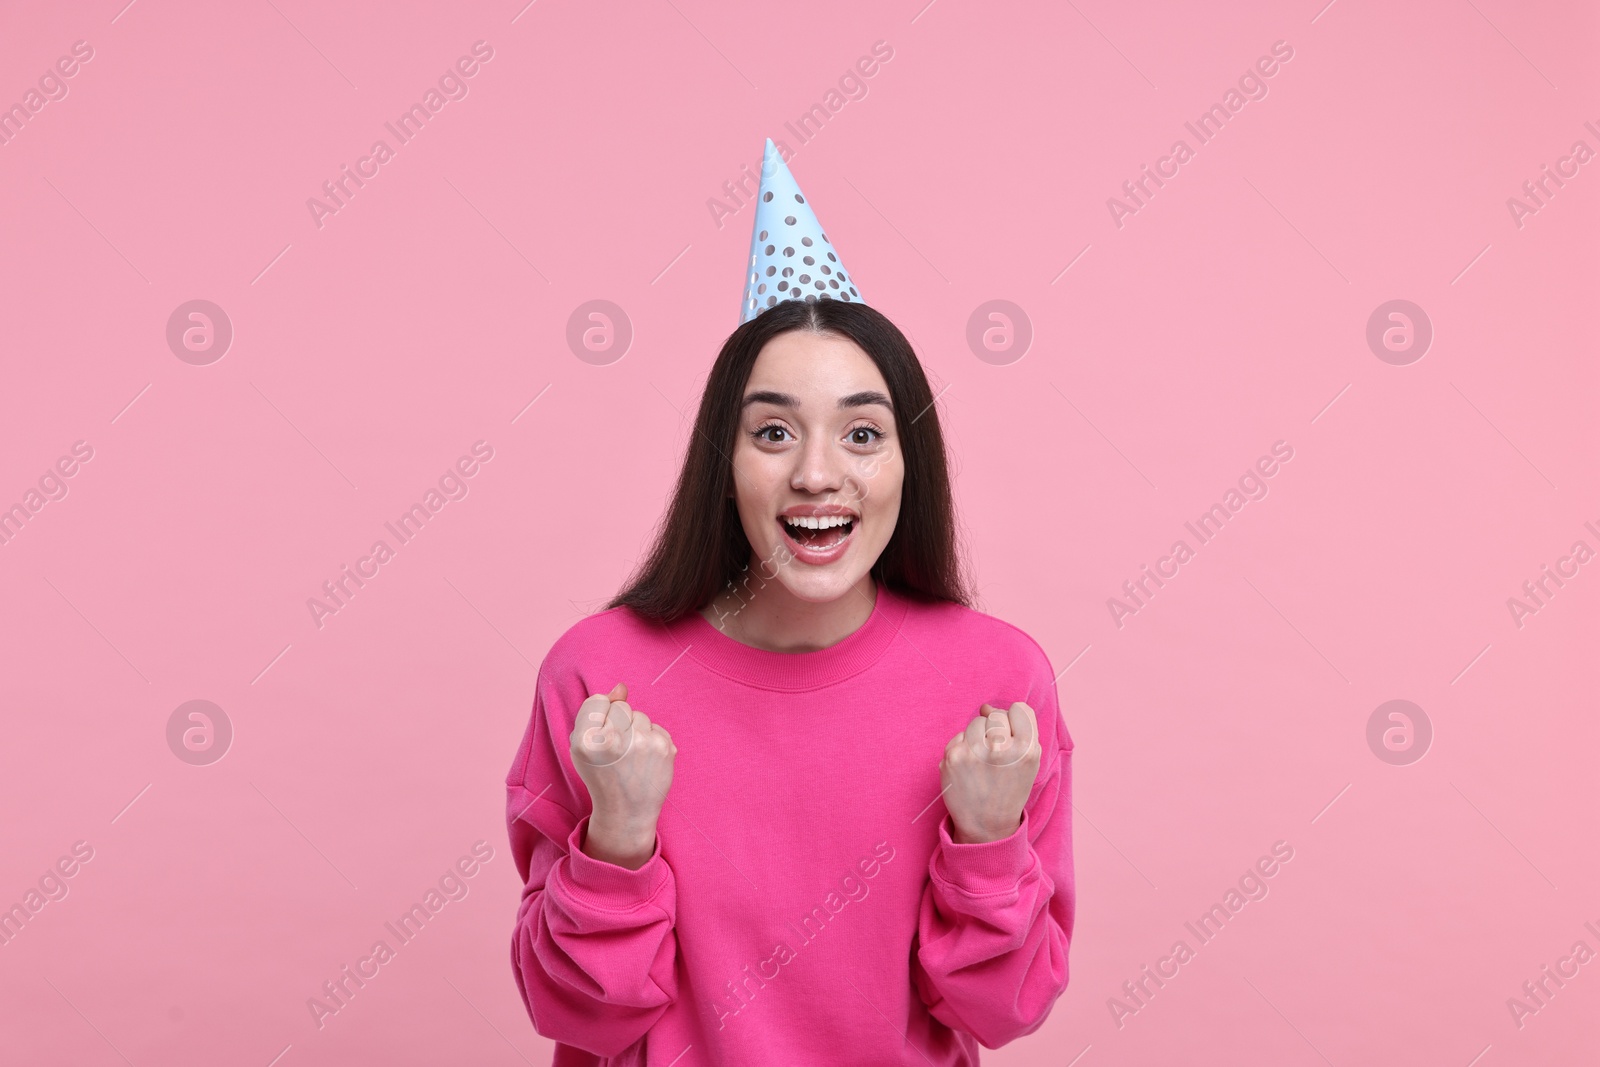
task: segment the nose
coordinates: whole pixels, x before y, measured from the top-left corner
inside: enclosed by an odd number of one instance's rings
[[[847,472],[844,458],[826,435],[811,435],[795,453],[795,464],[791,477],[791,488],[814,494],[819,494],[838,491],[842,486]]]

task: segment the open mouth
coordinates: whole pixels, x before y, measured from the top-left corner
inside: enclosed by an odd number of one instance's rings
[[[780,525],[788,537],[799,547],[816,552],[823,552],[841,545],[852,535],[855,522],[854,516],[846,515],[824,516],[780,516]]]

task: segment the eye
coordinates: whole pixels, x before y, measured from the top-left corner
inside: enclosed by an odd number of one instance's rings
[[[768,443],[783,443],[785,437],[780,435],[788,435],[789,431],[779,424],[769,423],[761,426],[752,432],[751,436],[756,440]]]
[[[870,426],[858,426],[849,431],[847,438],[850,444],[860,447],[869,447],[885,436],[881,430]]]

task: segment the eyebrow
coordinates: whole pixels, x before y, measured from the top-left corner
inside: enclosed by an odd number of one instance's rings
[[[839,409],[879,405],[893,411],[893,406],[888,397],[879,391],[867,390],[841,397],[837,405]],[[742,407],[747,407],[753,404],[764,403],[795,409],[800,406],[798,399],[791,395],[769,390],[759,390],[745,396]]]

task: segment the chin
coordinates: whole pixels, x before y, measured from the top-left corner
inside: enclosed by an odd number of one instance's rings
[[[797,599],[810,603],[828,603],[850,595],[853,587],[866,575],[867,571],[837,566],[822,568],[805,567],[809,573],[796,572],[794,568],[806,565],[791,563],[780,572],[780,580],[787,591]]]

